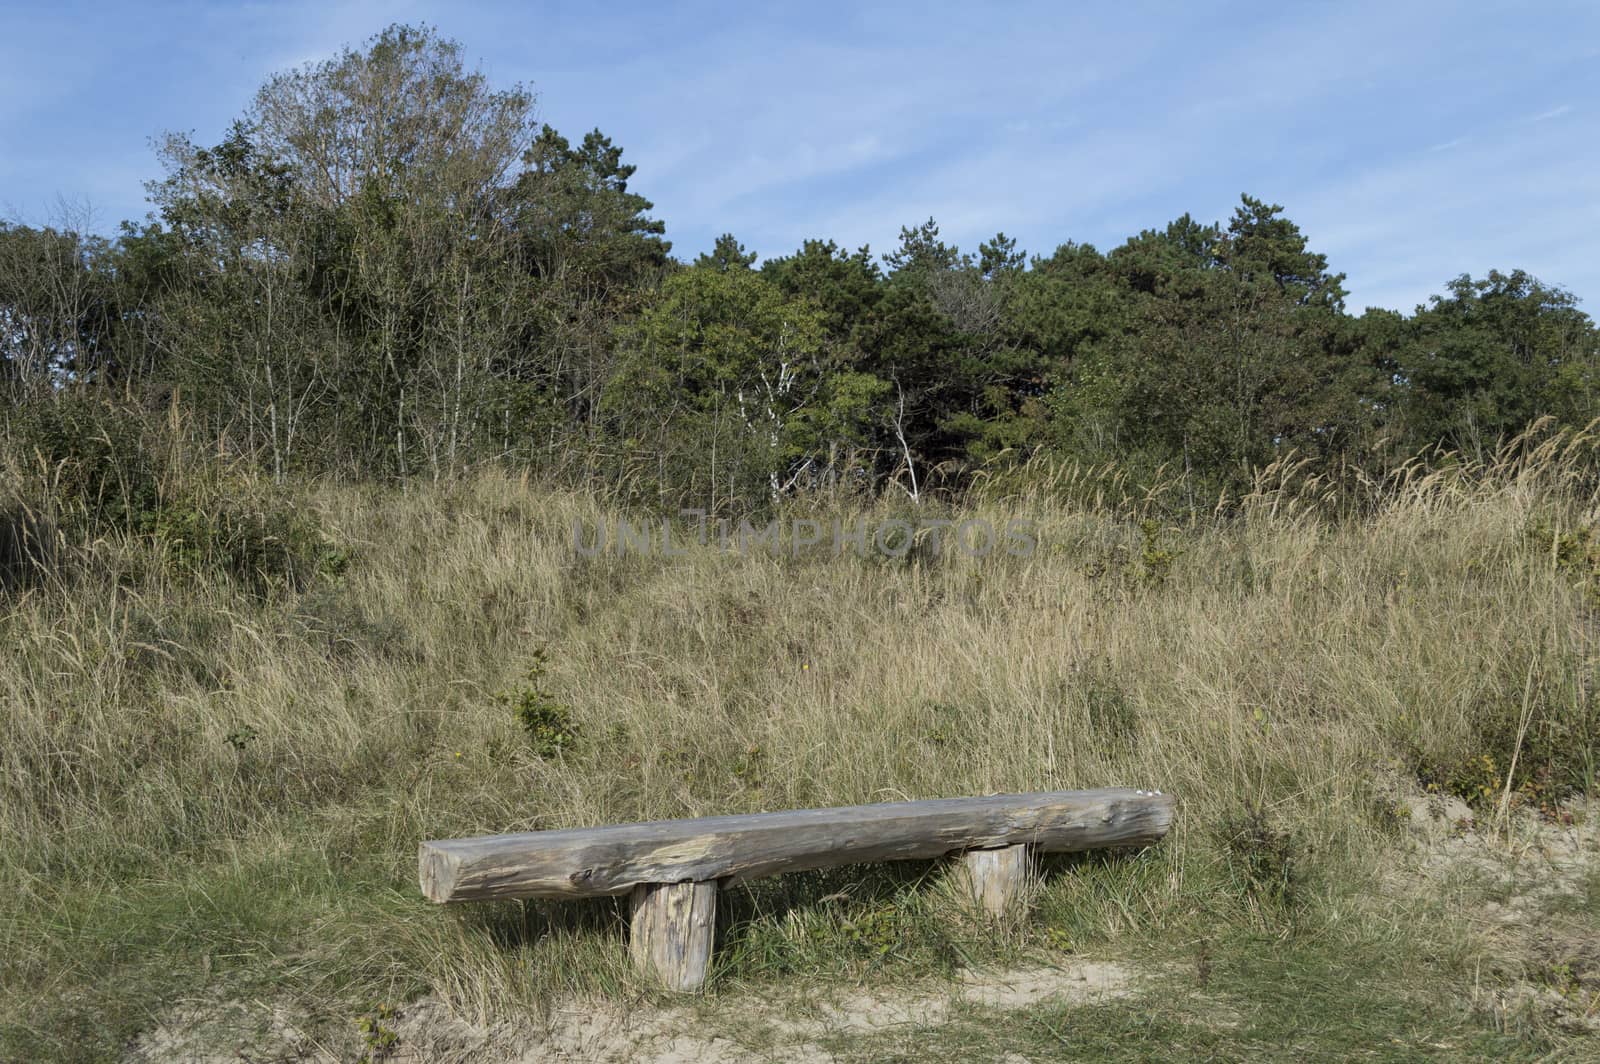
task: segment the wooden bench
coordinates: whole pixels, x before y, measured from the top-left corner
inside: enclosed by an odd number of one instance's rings
[[[1030,852],[1068,852],[1147,845],[1163,838],[1172,823],[1174,800],[1159,792],[1116,788],[931,800],[666,821],[422,842],[418,857],[422,893],[436,902],[632,894],[630,952],[636,965],[675,990],[696,990],[703,984],[712,945],[717,887],[772,874],[848,864],[961,855],[961,873],[976,904],[997,917],[1015,902],[1027,877]]]

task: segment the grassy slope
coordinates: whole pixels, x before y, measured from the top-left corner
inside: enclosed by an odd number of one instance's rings
[[[356,559],[346,572],[295,593],[252,594],[223,580],[174,577],[142,543],[101,543],[79,576],[0,601],[0,877],[0,1057],[103,1059],[179,998],[269,996],[347,1034],[358,1014],[432,990],[474,1017],[541,1005],[570,992],[633,993],[612,904],[478,906],[446,913],[426,906],[413,885],[419,837],[942,795],[1114,784],[1160,787],[1181,797],[1180,825],[1166,845],[1139,857],[1084,861],[1048,879],[1030,918],[998,935],[965,921],[929,866],[776,879],[731,896],[715,986],[726,992],[779,980],[894,979],[1030,950],[1135,950],[1176,971],[1205,950],[1209,985],[1244,1019],[1225,1029],[1188,1016],[1179,989],[1159,1015],[1121,1004],[1015,1027],[1019,1052],[1102,1051],[1096,1040],[1226,1058],[1276,1043],[1294,1014],[1313,1025],[1300,1046],[1457,1044],[1462,1052],[1541,1052],[1563,1036],[1534,1021],[1471,1012],[1464,1003],[1484,946],[1432,898],[1386,878],[1403,850],[1391,800],[1420,773],[1464,790],[1501,781],[1512,754],[1556,770],[1545,788],[1592,787],[1594,707],[1588,560],[1528,533],[1581,525],[1592,501],[1562,486],[1556,462],[1531,472],[1504,469],[1476,487],[1440,477],[1410,480],[1362,520],[1316,519],[1284,493],[1265,493],[1237,520],[1161,530],[1035,491],[973,510],[999,524],[1014,514],[1037,521],[1042,548],[1034,558],[882,560],[742,558],[696,547],[687,558],[581,558],[571,550],[572,522],[605,517],[594,500],[534,490],[502,477],[410,493],[320,489],[310,499]],[[558,756],[540,757],[512,712],[517,701],[569,713],[577,738]],[[927,1036],[951,1054],[992,1027],[979,1016]],[[856,1047],[867,1056],[923,1053],[887,1043]]]

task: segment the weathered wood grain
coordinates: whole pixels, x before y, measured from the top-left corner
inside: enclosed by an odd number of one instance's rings
[[[855,863],[935,858],[952,852],[1026,844],[1045,853],[1146,845],[1162,838],[1170,827],[1175,803],[1170,795],[1121,788],[987,796],[703,818],[423,842],[418,856],[422,893],[435,902],[536,897],[570,897],[623,894],[642,884],[735,881],[791,871]]]
[[[1029,847],[1023,844],[993,849],[973,850],[962,853],[960,868],[965,884],[975,903],[987,916],[998,919],[1005,916],[1022,897],[1031,868]]]
[[[703,985],[712,950],[717,894],[716,882],[639,885],[633,889],[629,951],[636,968],[657,980],[668,989],[683,992],[696,991]]]

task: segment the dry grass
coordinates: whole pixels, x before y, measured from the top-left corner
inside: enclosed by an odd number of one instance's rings
[[[1581,544],[1596,515],[1585,443],[1524,441],[1490,465],[1429,474],[1414,469],[1369,490],[1360,514],[1342,514],[1288,472],[1224,516],[1140,527],[1139,505],[1096,504],[1086,479],[1036,477],[990,491],[958,516],[1035,521],[1041,547],[1033,558],[753,558],[695,546],[685,558],[581,557],[572,550],[573,523],[614,519],[600,502],[490,473],[456,489],[307,489],[306,502],[354,559],[341,576],[260,594],[222,577],[178,577],[140,540],[101,541],[66,575],[0,600],[0,877],[9,886],[0,918],[1,1048],[60,1057],[106,1055],[173,998],[207,992],[284,994],[347,1024],[353,1007],[433,990],[476,1017],[575,991],[633,992],[608,906],[480,906],[455,915],[425,907],[413,887],[416,840],[455,834],[1000,791],[1126,784],[1178,794],[1179,828],[1163,848],[1132,861],[1090,862],[1048,884],[1031,921],[1000,939],[962,930],[940,890],[915,886],[921,871],[813,877],[735,903],[719,985],[954,962],[971,950],[1101,942],[1135,931],[1176,943],[1202,925],[1270,936],[1337,924],[1398,850],[1388,801],[1422,777],[1446,787],[1492,789],[1491,816],[1515,754],[1531,802],[1594,783],[1594,562]],[[570,715],[576,739],[561,753],[541,758],[499,693],[525,693]],[[1405,936],[1391,910],[1369,934]]]

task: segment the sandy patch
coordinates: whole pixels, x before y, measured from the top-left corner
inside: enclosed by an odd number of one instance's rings
[[[183,1003],[169,1010],[155,1026],[141,1033],[127,1047],[121,1059],[127,1064],[240,1064],[244,1062],[331,1062],[347,1059],[348,1055],[307,1033],[286,1005],[249,1001],[214,1001],[196,1000]]]
[[[1454,799],[1430,798],[1412,803],[1409,820],[1418,840],[1420,870],[1443,890],[1460,892],[1491,948],[1497,978],[1474,993],[1474,1005],[1508,1022],[1520,1014],[1536,1014],[1564,1029],[1600,1033],[1600,931],[1589,918],[1568,911],[1583,904],[1590,879],[1600,871],[1600,803],[1573,804],[1552,817],[1516,814],[1503,823],[1476,816]]]
[[[805,1064],[833,1059],[818,1042],[839,1035],[864,1036],[905,1027],[931,1027],[947,1022],[963,1005],[1012,1010],[1050,1002],[1080,1003],[1128,996],[1134,992],[1134,973],[1122,964],[1076,961],[1061,965],[963,973],[954,984],[914,990],[834,992],[824,1000],[779,1002],[736,998],[719,1000],[713,1008],[740,1023],[738,1039],[712,1029],[716,1024],[689,1007],[627,1009],[610,1002],[558,1007],[545,1025],[503,1025],[485,1030],[454,1017],[438,1001],[420,1001],[392,1024],[401,1039],[394,1061],[503,1064],[531,1064],[536,1061],[642,1062],[646,1064],[731,1064],[748,1061]]]
[[[962,1008],[1020,1009],[1047,1003],[1089,1003],[1134,994],[1135,973],[1123,964],[1075,960],[1059,965],[963,972],[955,982],[892,990],[834,990],[816,999],[729,996],[705,1005],[627,1007],[614,1002],[570,1003],[553,1009],[544,1022],[518,1021],[481,1026],[454,1015],[442,1002],[431,998],[417,1001],[382,1021],[394,1044],[372,1058],[399,1064],[520,1064],[581,1061],[596,1064],[740,1064],[756,1060],[778,1064],[819,1064],[834,1058],[820,1043],[838,1036],[860,1037],[898,1029],[934,1027],[950,1021]],[[356,1059],[370,1047],[355,1035],[339,1046],[319,1045],[293,1024],[284,1010],[259,1003],[187,1003],[133,1042],[124,1058],[129,1064],[179,1060],[205,1064],[246,1061],[340,1061]]]

